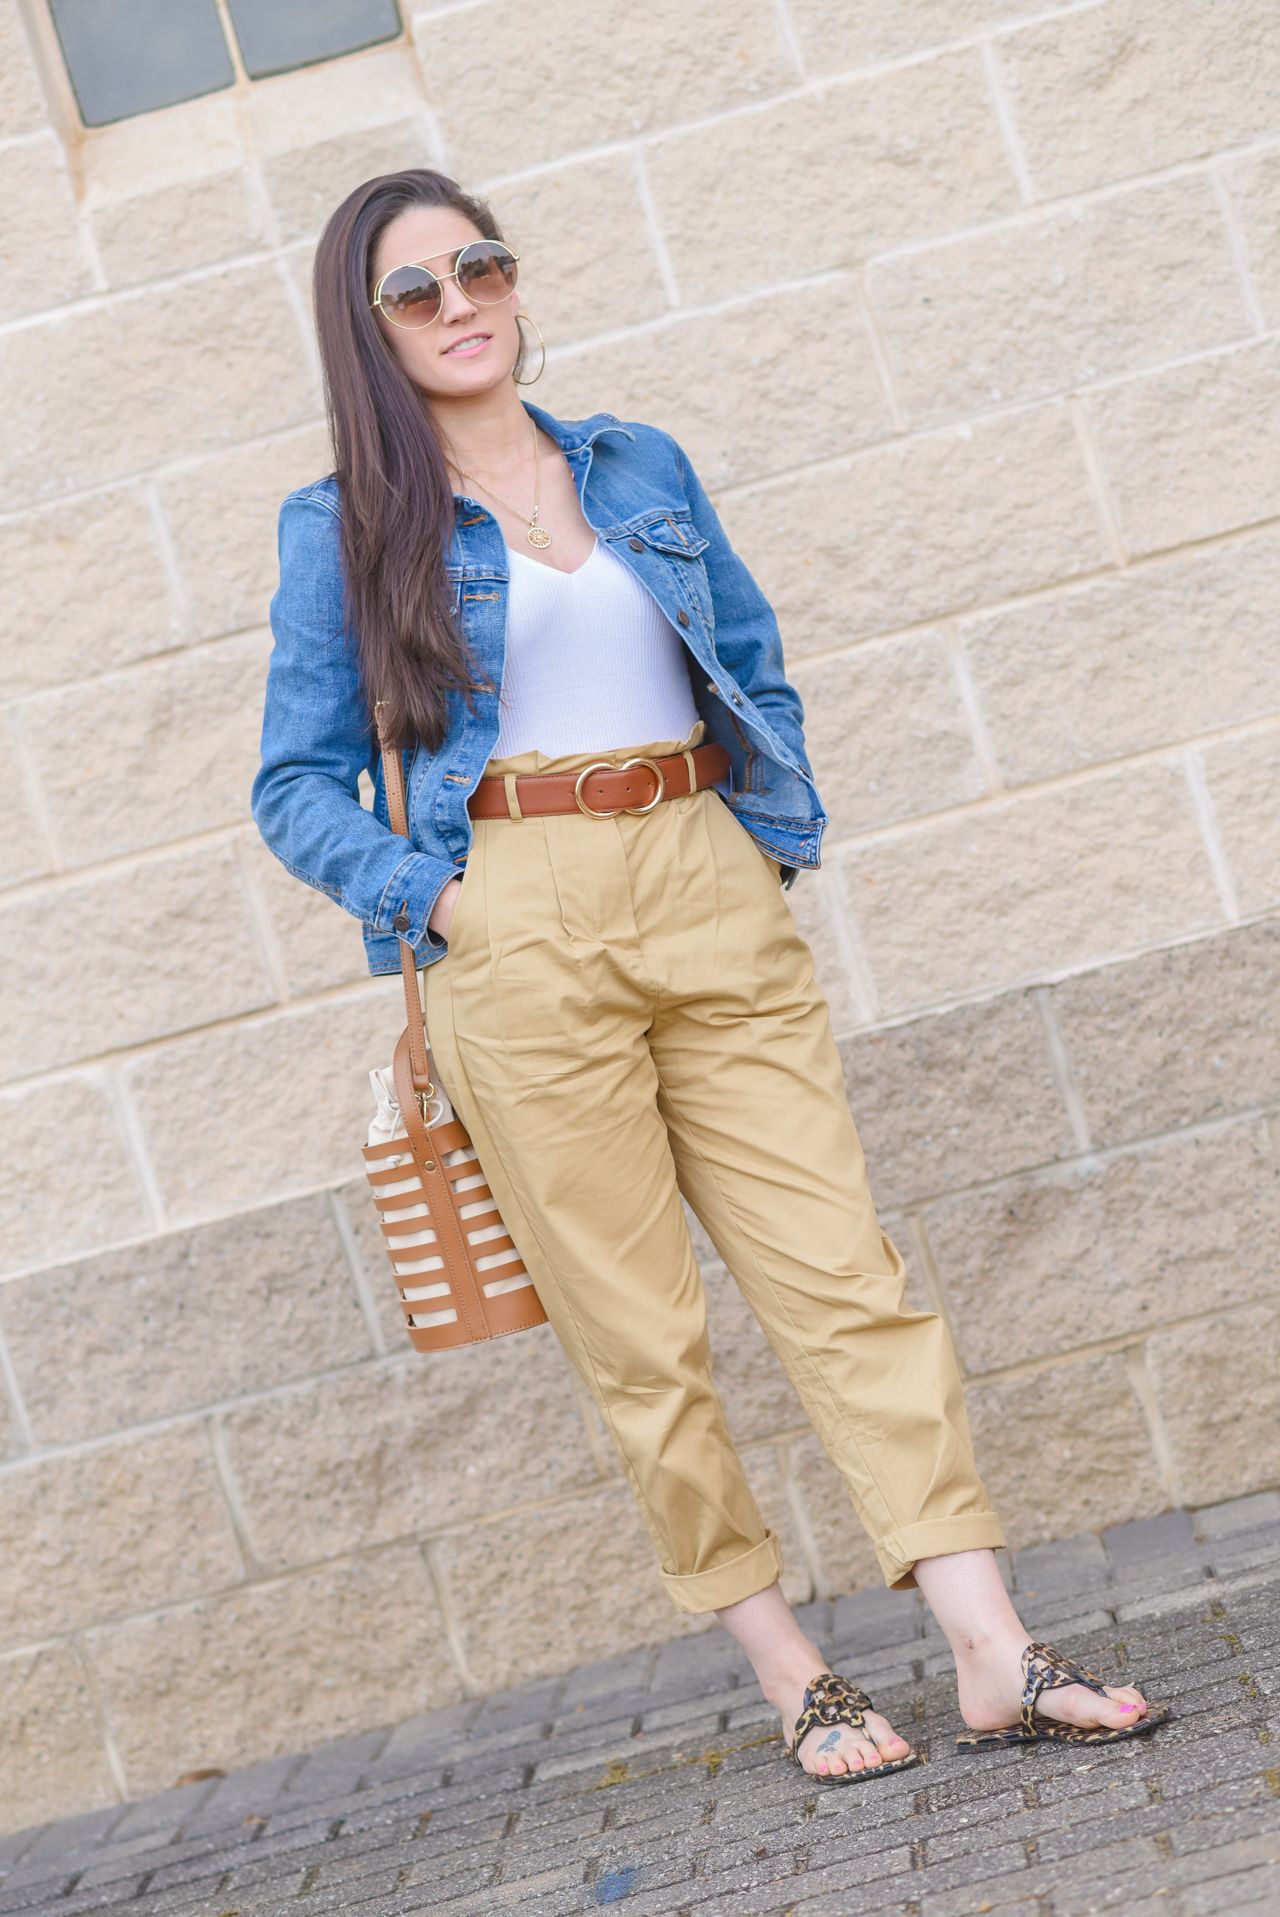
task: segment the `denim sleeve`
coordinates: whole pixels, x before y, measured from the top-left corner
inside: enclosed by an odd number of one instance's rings
[[[715,616],[715,651],[737,683],[806,770],[810,772],[804,744],[802,703],[797,692],[786,678],[781,640],[774,611],[742,560],[737,555],[686,455],[678,448],[683,489],[698,533],[709,541],[704,557]]]
[[[458,873],[450,862],[408,849],[408,842],[360,805],[358,779],[375,757],[352,639],[344,619],[339,520],[325,500],[301,495],[285,500],[279,523],[280,586],[270,606],[274,645],[269,668],[262,736],[262,763],[252,791],[252,814],[266,844],[293,875],[326,894],[374,931],[395,935],[392,920],[406,903],[415,948],[427,938],[426,921],[444,885]]]

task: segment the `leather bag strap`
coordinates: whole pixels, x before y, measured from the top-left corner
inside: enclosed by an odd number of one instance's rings
[[[405,1001],[408,1043],[414,1091],[426,1091],[433,1081],[414,951],[411,943],[400,937],[400,960]],[[402,756],[399,748],[388,743],[383,726],[383,703],[377,701],[374,714],[381,751],[390,822],[393,832],[409,841],[409,833]],[[404,917],[408,929],[406,900],[398,917]]]
[[[472,1343],[490,1338],[485,1309],[485,1302],[472,1267],[441,1154],[421,1113],[411,1080],[409,1033],[404,1033],[397,1045],[394,1060],[395,1084],[412,1154],[427,1200],[431,1223],[435,1230],[438,1249],[445,1262],[455,1304]],[[457,1172],[479,1170],[474,1161]]]

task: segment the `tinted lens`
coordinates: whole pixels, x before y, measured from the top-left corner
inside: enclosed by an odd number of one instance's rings
[[[442,303],[440,284],[430,272],[420,266],[406,265],[392,271],[382,282],[378,302],[383,314],[394,324],[408,328],[421,328],[437,318]]]
[[[517,261],[509,249],[499,243],[486,240],[469,244],[459,255],[457,262],[458,283],[469,299],[478,304],[496,303],[504,299],[515,287],[517,276]]]

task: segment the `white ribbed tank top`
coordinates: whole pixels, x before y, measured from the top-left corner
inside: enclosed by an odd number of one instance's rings
[[[504,759],[536,749],[548,758],[688,738],[698,720],[680,635],[626,564],[599,541],[588,560],[572,574],[562,573],[509,548],[510,580],[499,734],[492,756]]]

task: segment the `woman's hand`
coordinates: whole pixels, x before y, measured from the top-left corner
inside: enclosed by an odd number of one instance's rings
[[[458,897],[462,883],[461,879],[450,879],[439,895],[428,918],[428,929],[442,938],[447,940]]]

